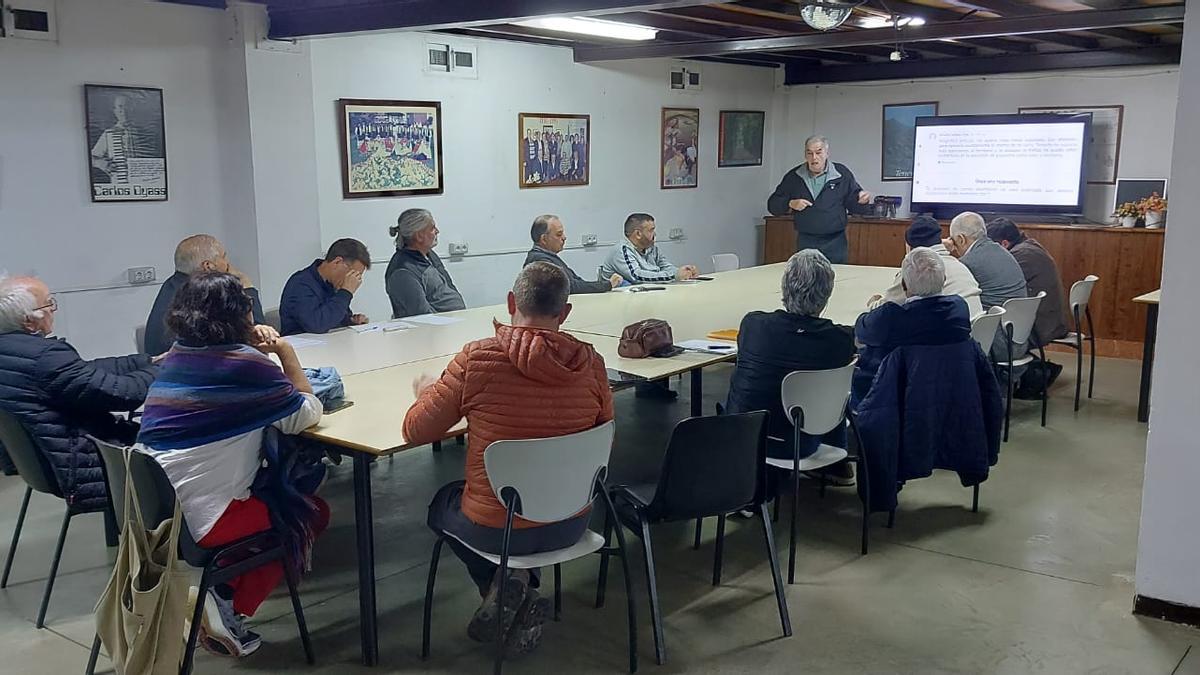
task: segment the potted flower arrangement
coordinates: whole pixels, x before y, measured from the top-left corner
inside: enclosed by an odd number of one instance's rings
[[[1134,228],[1141,213],[1136,202],[1125,202],[1117,207],[1114,213],[1114,217],[1118,218],[1122,227],[1129,228]]]
[[[1147,228],[1157,228],[1162,226],[1165,213],[1167,209],[1167,201],[1161,197],[1155,192],[1151,196],[1144,199],[1138,203],[1138,207],[1144,219]]]

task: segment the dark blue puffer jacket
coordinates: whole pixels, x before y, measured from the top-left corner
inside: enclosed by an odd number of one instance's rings
[[[85,434],[119,440],[125,430],[111,413],[135,410],[143,403],[156,372],[149,356],[141,355],[85,361],[66,341],[21,333],[0,334],[0,408],[16,417],[33,439],[47,466],[53,471],[63,496],[71,504],[86,508],[102,506],[107,498],[99,452]]]
[[[857,408],[857,421],[870,474],[872,512],[895,509],[898,483],[929,476],[934,468],[957,471],[964,487],[982,483],[998,460],[1004,404],[991,364],[975,341],[969,338],[956,344],[905,346],[896,348],[883,360],[867,396]]]

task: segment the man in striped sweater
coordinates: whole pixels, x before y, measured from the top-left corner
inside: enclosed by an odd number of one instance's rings
[[[678,268],[667,260],[655,245],[655,222],[653,216],[643,213],[633,213],[626,219],[624,227],[625,240],[611,250],[601,269],[603,278],[616,274],[632,284],[647,283],[661,283],[695,278],[699,272],[694,265],[685,265]]]

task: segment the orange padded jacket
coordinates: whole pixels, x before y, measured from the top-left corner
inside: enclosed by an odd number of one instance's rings
[[[466,484],[461,507],[465,516],[476,524],[503,529],[507,511],[494,494],[484,466],[484,450],[495,440],[555,437],[586,430],[613,418],[613,404],[603,359],[592,347],[561,331],[495,324],[496,337],[468,343],[447,367],[437,382],[424,390],[404,419],[403,434],[410,443],[426,443],[439,439],[464,416],[468,420],[469,438],[465,469]],[[516,517],[514,528],[534,527],[538,524]]]

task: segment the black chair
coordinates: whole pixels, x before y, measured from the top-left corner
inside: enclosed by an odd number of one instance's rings
[[[297,589],[298,579],[284,534],[277,529],[262,532],[216,548],[203,548],[196,543],[184,518],[179,538],[180,557],[189,564],[202,570],[189,633],[180,669],[180,675],[189,675],[192,670],[206,594],[213,586],[227,582],[247,572],[272,562],[281,560],[307,663],[311,665],[315,663],[311,642]],[[174,489],[162,468],[148,455],[135,451],[130,453],[130,473],[136,487],[147,528],[173,518],[177,497]],[[125,448],[97,440],[111,494],[124,494],[125,462]],[[100,637],[94,639],[85,675],[92,675],[101,646]]]
[[[6,412],[0,411],[0,440],[27,486],[18,515],[0,583],[0,588],[7,587],[16,548],[19,541],[31,496],[34,491],[51,495],[63,499],[57,480],[28,433],[16,418]],[[84,507],[67,503],[54,554],[52,558],[42,600],[36,620],[36,628],[43,628],[70,522],[75,516],[91,513],[106,513],[106,528],[110,528],[111,514],[107,505],[92,507]],[[115,544],[115,534],[109,534],[109,545]]]
[[[676,424],[670,439],[657,483],[614,487],[612,491],[617,515],[623,525],[642,538],[657,661],[660,665],[665,663],[665,646],[649,525],[692,520],[712,516],[719,518],[714,563],[714,585],[720,582],[724,527],[727,514],[749,508],[759,511],[784,637],[791,637],[792,630],[766,502],[766,412],[757,411],[743,414],[688,418]],[[596,605],[603,606],[608,570],[608,553],[602,552]],[[613,522],[605,520],[606,541],[614,526]]]

